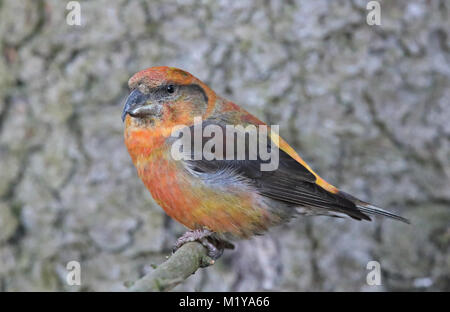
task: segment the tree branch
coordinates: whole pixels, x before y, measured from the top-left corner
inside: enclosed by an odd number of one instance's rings
[[[189,277],[191,275],[196,272],[198,268],[208,266],[214,264],[214,260],[207,256],[207,249],[201,244],[197,242],[189,242],[180,247],[171,257],[151,272],[135,282],[129,287],[129,291],[169,291]]]

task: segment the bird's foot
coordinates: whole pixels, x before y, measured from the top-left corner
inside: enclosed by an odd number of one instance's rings
[[[199,229],[195,230],[191,230],[182,235],[176,242],[175,246],[174,246],[172,251],[174,252],[186,243],[189,242],[197,241],[203,245],[208,251],[208,255],[212,260],[216,260],[223,254],[224,248],[233,249],[234,245],[228,242],[219,240],[217,238],[211,237],[214,233],[206,229]]]
[[[177,240],[172,250],[174,252],[180,248],[182,246],[188,242],[199,241],[213,234],[211,233],[214,233],[206,229],[195,229],[197,230],[192,230],[188,231],[185,233],[179,238]]]

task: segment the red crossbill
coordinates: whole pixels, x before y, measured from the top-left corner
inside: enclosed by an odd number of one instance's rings
[[[156,201],[168,215],[190,229],[177,243],[177,248],[187,241],[198,240],[205,244],[214,258],[221,254],[221,248],[215,249],[210,242],[223,242],[228,240],[247,238],[264,232],[271,227],[285,222],[297,214],[338,216],[345,215],[357,220],[371,220],[370,215],[383,216],[406,222],[408,220],[349,195],[328,183],[312,170],[300,156],[278,135],[271,133],[267,148],[278,148],[278,166],[275,170],[263,171],[260,165],[264,162],[261,158],[240,160],[232,159],[180,159],[173,156],[172,147],[175,141],[172,134],[175,127],[183,126],[193,129],[195,117],[201,117],[204,125],[215,125],[225,129],[226,125],[260,126],[265,124],[239,106],[219,96],[203,82],[183,70],[169,67],[154,67],[139,72],[132,76],[128,83],[131,91],[123,110],[122,118],[125,122],[125,143],[139,176]],[[202,135],[202,147],[206,138]]]

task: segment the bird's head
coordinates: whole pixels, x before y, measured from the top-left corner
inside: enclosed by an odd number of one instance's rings
[[[186,72],[180,69],[169,67],[153,67],[141,71],[133,75],[128,82],[131,92],[127,99],[123,110],[122,117],[123,122],[127,118],[134,123],[145,125],[158,125],[159,123],[182,124],[188,125],[192,124],[195,116],[205,116],[211,111],[216,97],[213,91],[198,79]]]

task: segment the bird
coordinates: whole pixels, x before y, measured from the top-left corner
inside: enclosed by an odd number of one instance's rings
[[[381,216],[408,223],[408,219],[361,200],[337,188],[320,177],[299,155],[295,150],[266,124],[238,105],[218,95],[203,82],[186,71],[175,67],[160,66],[144,69],[134,74],[128,81],[130,93],[126,100],[122,113],[124,125],[124,141],[138,175],[156,202],[170,216],[189,230],[175,242],[174,251],[187,242],[198,241],[206,247],[211,258],[216,259],[222,255],[224,248],[234,248],[231,242],[264,234],[272,227],[286,223],[294,217],[304,215],[322,215],[336,217],[349,217],[353,219],[371,221],[371,216]],[[242,156],[227,145],[237,136],[226,131],[229,126],[242,132],[243,127],[269,128],[270,133],[256,136],[260,151],[276,151],[277,158],[276,167],[263,171],[263,165],[268,165],[269,161],[258,154],[249,157],[253,147],[245,140]],[[197,154],[203,152],[208,138],[212,139],[212,131],[204,132],[209,127],[218,131],[214,137],[218,139],[211,150],[214,157]],[[177,155],[174,151],[174,146],[180,143],[181,134],[186,134],[185,143]],[[174,129],[187,131],[174,136]],[[200,128],[200,136],[194,134]],[[195,139],[202,141],[196,146]]]

